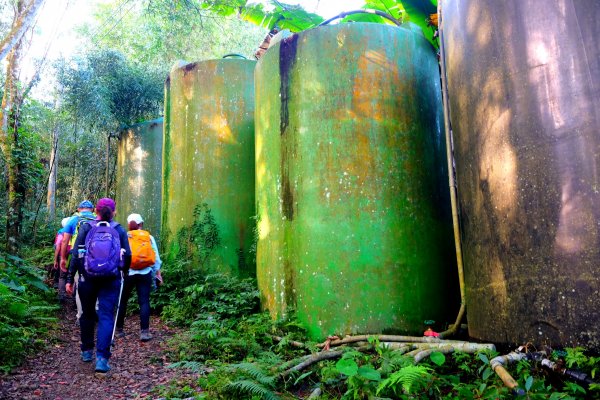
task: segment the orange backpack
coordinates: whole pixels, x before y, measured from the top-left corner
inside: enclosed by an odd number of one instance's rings
[[[152,246],[149,232],[144,230],[133,230],[128,232],[128,238],[131,249],[132,255],[131,268],[135,270],[140,270],[148,267],[154,265],[156,261],[156,257]]]

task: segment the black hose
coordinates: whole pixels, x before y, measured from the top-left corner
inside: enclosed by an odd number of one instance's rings
[[[374,14],[382,17],[389,20],[398,26],[401,25],[401,21],[398,20],[389,14],[378,10],[366,9],[356,10],[343,12],[325,21],[318,25],[319,26],[326,25],[333,21],[337,19],[344,18],[349,15],[365,13],[363,14]]]
[[[244,59],[248,59],[244,55],[236,53],[229,53],[225,55],[221,58],[226,59],[224,58],[238,57]]]

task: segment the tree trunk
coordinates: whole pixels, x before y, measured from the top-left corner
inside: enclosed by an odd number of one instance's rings
[[[58,124],[54,128],[50,160],[50,173],[48,181],[47,198],[47,217],[49,222],[56,219],[56,186],[58,163],[58,138],[59,134],[58,129]]]
[[[111,135],[109,134],[107,138],[106,159],[105,183],[106,190],[105,197],[109,197],[109,165],[110,159],[110,143]]]
[[[8,199],[6,233],[6,248],[9,253],[15,254],[19,251],[21,227],[23,212],[22,208],[25,194],[25,183],[21,176],[21,160],[15,156],[14,150],[19,149],[19,113],[21,100],[18,91],[18,81],[20,66],[22,40],[18,40],[7,57],[6,78],[0,113],[1,126],[0,131],[0,146],[6,161],[8,192]],[[23,7],[23,0],[17,3],[17,14],[14,19],[13,26],[18,23]]]

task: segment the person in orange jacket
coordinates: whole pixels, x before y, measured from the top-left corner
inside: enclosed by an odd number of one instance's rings
[[[152,289],[154,276],[160,284],[162,282],[162,278],[160,274],[160,268],[162,264],[154,237],[147,231],[143,230],[143,217],[139,214],[132,214],[127,217],[128,226],[129,230],[128,235],[129,243],[132,250],[132,260],[128,275],[125,276],[122,297],[116,323],[116,337],[122,337],[126,336],[123,330],[127,304],[134,287],[136,288],[140,310],[140,341],[150,341],[152,337],[149,329],[150,315],[150,293]]]

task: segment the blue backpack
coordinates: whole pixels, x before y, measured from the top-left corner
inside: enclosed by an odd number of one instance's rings
[[[92,227],[87,236],[85,242],[85,247],[86,251],[85,255],[84,264],[86,274],[90,277],[115,277],[119,276],[119,269],[121,262],[121,253],[120,236],[116,229],[119,224],[113,221],[109,222],[105,221],[91,221],[89,223]]]

